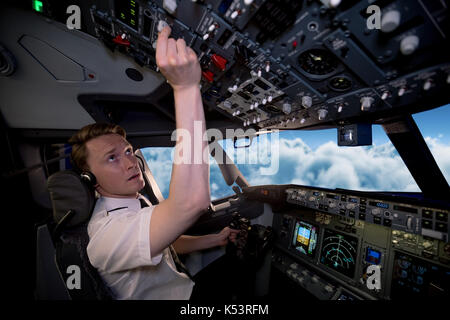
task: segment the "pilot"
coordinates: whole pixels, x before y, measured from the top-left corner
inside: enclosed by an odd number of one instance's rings
[[[168,198],[154,207],[139,192],[144,186],[144,180],[132,147],[126,139],[126,133],[122,127],[112,124],[96,123],[84,127],[68,140],[72,145],[72,160],[75,166],[90,176],[96,191],[100,196],[97,201],[88,225],[89,242],[87,248],[87,253],[90,261],[117,299],[189,299],[193,291],[194,282],[179,260],[177,254],[185,254],[199,250],[226,245],[229,240],[234,242],[238,231],[226,227],[218,233],[201,236],[188,236],[183,234],[199,217],[210,204],[209,176],[209,163],[204,161],[200,163],[193,161],[196,152],[200,153],[208,146],[202,139],[206,127],[199,85],[201,74],[200,66],[195,52],[187,46],[184,40],[169,38],[171,27],[165,27],[158,36],[156,52],[157,65],[174,91],[177,129],[184,129],[194,137],[194,121],[201,122],[202,130],[199,141],[202,145],[201,151],[183,143],[183,149],[179,139],[175,147],[175,154],[186,152],[191,155],[191,162],[179,163],[174,162]]]

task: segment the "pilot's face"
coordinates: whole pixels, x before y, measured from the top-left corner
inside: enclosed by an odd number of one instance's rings
[[[141,171],[139,167],[138,160],[134,154],[132,147],[123,137],[117,134],[108,134],[92,139],[85,144],[88,152],[87,163],[91,172],[95,175],[97,182],[96,190],[103,196],[121,198],[136,197],[138,192],[144,187],[144,182]]]

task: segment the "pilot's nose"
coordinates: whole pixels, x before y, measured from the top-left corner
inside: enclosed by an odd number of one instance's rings
[[[125,166],[127,170],[135,168],[137,164],[137,158],[134,156],[132,155],[125,158]]]

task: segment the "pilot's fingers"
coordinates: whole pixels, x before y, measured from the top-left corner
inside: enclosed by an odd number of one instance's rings
[[[178,57],[176,41],[172,38],[169,38],[167,42],[167,54],[168,64],[172,66],[176,66],[178,62]]]
[[[195,52],[192,48],[188,47],[185,49],[187,50],[188,58],[190,61],[194,61],[198,60],[197,56]]]
[[[166,65],[164,64],[167,63],[166,57],[167,59],[167,46],[168,38],[171,32],[171,30],[169,26],[165,26],[162,31],[159,33],[156,46],[156,60],[158,64]]]
[[[188,53],[185,40],[182,38],[181,38],[176,41],[176,43],[177,51],[178,55],[181,60],[182,61],[186,63],[187,62],[188,54]]]

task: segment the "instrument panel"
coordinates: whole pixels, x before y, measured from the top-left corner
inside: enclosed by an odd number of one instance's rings
[[[355,196],[344,193],[328,192],[322,190],[298,187],[300,188],[286,188],[286,202],[296,204],[309,208],[348,218],[355,219],[387,227],[392,229],[425,236],[430,237],[447,242],[449,238],[449,210],[397,202],[390,200],[373,198],[365,196]]]
[[[106,5],[98,3],[90,8],[95,36],[103,41],[108,48],[130,56],[139,64],[158,71],[155,61],[155,44],[158,32],[167,24],[171,26],[173,38],[183,38],[197,53],[202,69],[201,89],[205,105],[223,115],[238,126],[259,129],[290,129],[317,126],[341,126],[356,122],[371,123],[384,115],[403,111],[406,107],[423,108],[436,107],[448,102],[445,92],[450,86],[450,66],[447,52],[441,49],[447,41],[448,12],[446,6],[438,2],[431,4],[420,1],[393,0],[383,1],[243,0],[175,1],[108,0]],[[369,5],[378,7],[378,26],[372,28],[369,23],[374,16],[369,15]]]
[[[370,192],[362,192],[339,189],[335,190],[294,185],[276,186],[269,185],[244,188],[244,193],[249,200],[257,200],[271,204],[274,212],[273,227],[275,239],[272,255],[272,267],[286,277],[290,283],[320,299],[326,300],[371,299],[399,299],[450,295],[450,244],[447,230],[441,225],[448,226],[449,205],[444,203],[432,203],[423,199],[419,202],[404,195]]]

